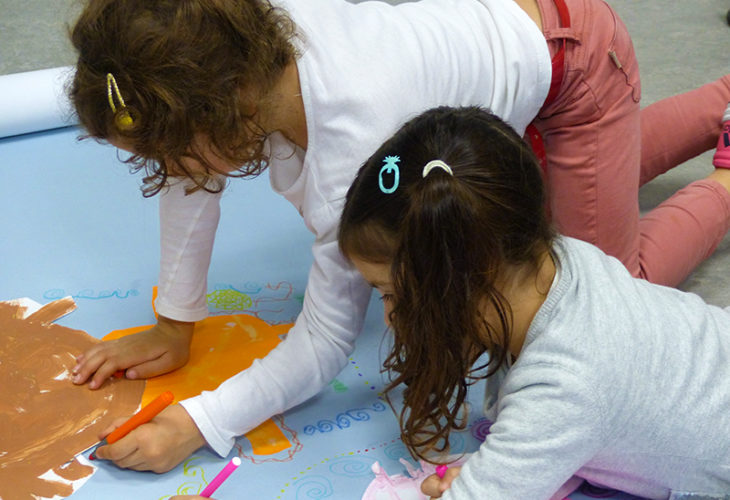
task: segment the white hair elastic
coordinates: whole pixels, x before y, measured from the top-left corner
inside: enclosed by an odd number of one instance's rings
[[[449,174],[453,176],[453,172],[449,165],[441,160],[432,160],[427,163],[424,167],[422,173],[422,177],[426,177],[432,169],[436,168],[440,168]]]

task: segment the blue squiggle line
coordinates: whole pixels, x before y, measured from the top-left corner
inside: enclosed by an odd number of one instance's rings
[[[323,433],[332,432],[335,428],[340,429],[348,428],[352,425],[352,421],[365,421],[370,420],[371,416],[368,412],[382,412],[386,410],[386,405],[381,402],[375,402],[371,408],[358,408],[349,410],[339,414],[335,417],[334,421],[325,419],[319,421],[314,425],[308,425],[304,427],[303,432],[308,435],[312,435],[318,432]]]
[[[309,476],[294,483],[296,490],[296,499],[321,499],[331,497],[333,493],[332,483],[326,477],[317,475],[318,476]]]
[[[389,458],[396,461],[402,458],[411,456],[408,450],[402,441],[398,440],[398,441],[386,447],[384,451],[385,455]]]
[[[329,471],[336,475],[350,477],[358,477],[371,476],[373,460],[363,457],[356,457],[352,456],[330,461],[329,466]]]
[[[139,291],[135,289],[128,290],[124,293],[119,289],[111,291],[107,290],[104,290],[97,293],[91,289],[83,289],[76,294],[72,294],[71,297],[75,299],[101,300],[110,298],[127,299],[127,298],[139,295]],[[47,300],[54,300],[62,298],[68,295],[64,289],[51,289],[43,292],[43,298]]]

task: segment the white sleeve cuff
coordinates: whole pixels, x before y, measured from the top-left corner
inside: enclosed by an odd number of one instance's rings
[[[203,406],[202,396],[197,396],[178,402],[188,413],[195,423],[209,446],[213,451],[222,457],[226,457],[230,452],[235,443],[235,438],[230,438],[226,439],[220,433],[216,432],[216,427],[213,421],[209,417]]]

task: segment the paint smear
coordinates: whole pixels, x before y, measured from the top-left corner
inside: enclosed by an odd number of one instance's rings
[[[69,297],[50,303],[29,316],[28,307],[17,301],[0,303],[0,499],[23,499],[65,497],[74,493],[73,482],[92,475],[93,469],[74,460],[75,455],[98,442],[98,435],[118,417],[132,414],[138,409],[144,388],[144,381],[112,380],[97,391],[73,384],[70,380],[76,357],[100,341],[83,332],[53,324],[55,320],[76,308],[73,300]]]
[[[226,380],[250,366],[255,359],[262,358],[280,342],[282,337],[292,326],[291,324],[271,325],[255,317],[244,314],[210,316],[196,324],[191,346],[190,359],[186,365],[172,372],[148,379],[142,398],[142,405],[145,405],[162,392],[168,390],[174,393],[177,401],[195,396],[206,390],[213,390]],[[268,420],[245,435],[250,442],[255,455],[271,455],[291,447],[291,442],[273,421]],[[103,340],[112,340],[148,329],[153,325],[149,325],[114,331],[105,336]],[[156,289],[153,293],[153,303],[156,293]]]

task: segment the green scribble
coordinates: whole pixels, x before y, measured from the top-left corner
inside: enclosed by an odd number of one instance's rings
[[[195,495],[200,493],[208,483],[205,477],[205,473],[203,467],[194,462],[200,461],[202,457],[193,456],[184,462],[183,463],[183,472],[184,476],[193,477],[200,476],[192,481],[187,481],[177,488],[176,493],[173,495],[165,495],[157,500],[166,500],[175,495]]]
[[[333,379],[333,380],[330,384],[333,388],[336,393],[340,393],[348,391],[348,387],[343,383],[337,379]]]
[[[219,289],[207,294],[207,300],[208,304],[220,310],[229,311],[242,311],[250,308],[254,305],[251,296],[233,289]]]
[[[295,300],[299,301],[299,303],[303,305],[304,298],[304,294],[297,294],[294,296]]]

